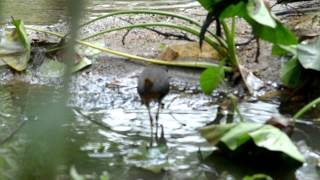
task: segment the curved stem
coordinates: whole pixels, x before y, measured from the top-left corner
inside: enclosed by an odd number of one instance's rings
[[[225,33],[227,45],[229,52],[229,56],[231,63],[234,67],[238,67],[239,66],[238,59],[236,52],[235,41],[235,17],[232,17],[231,31],[230,31],[226,22],[224,21],[226,20],[221,20],[221,23],[223,27]]]
[[[148,62],[149,63],[153,63],[171,66],[191,67],[198,68],[202,68],[217,67],[220,65],[216,64],[207,62],[191,61],[186,62],[184,61],[167,61],[155,59],[141,57],[134,55],[129,54],[113,50],[107,48],[99,47],[87,42],[79,40],[77,40],[77,42],[83,45],[96,49],[112,54],[130,59],[138,61]],[[54,32],[32,28],[30,27],[26,27],[26,29],[32,30],[34,31],[41,32],[53,35],[62,38],[64,37],[64,35]],[[233,72],[233,69],[230,67],[224,66],[224,70],[227,72]]]
[[[121,10],[123,11],[118,11],[114,12],[98,17],[87,22],[79,26],[78,28],[80,28],[94,22],[99,20],[102,19],[114,16],[126,14],[151,14],[167,16],[177,18],[183,20],[200,28],[203,26],[195,20],[189,17],[177,14],[164,11],[154,10]],[[213,37],[218,40],[221,45],[223,45],[223,39],[218,36],[210,31],[208,30],[206,31]]]
[[[164,11],[154,10],[122,10],[118,11],[112,12],[102,16],[96,18],[85,23],[79,26],[81,27],[89,24],[101,19],[113,16],[127,14],[152,14],[168,16],[173,17],[184,20],[188,22],[197,26],[201,27],[201,24],[199,23],[195,20],[186,16],[184,16],[177,14]]]
[[[300,118],[302,115],[315,106],[320,103],[320,97],[318,97],[318,98],[314,100],[305,106],[296,113],[295,114],[293,117],[293,120]]]
[[[201,24],[199,23],[195,20],[186,16],[181,15],[164,11],[154,10],[120,10],[122,11],[117,11],[101,16],[91,20],[79,26],[79,28],[80,28],[96,21],[109,17],[126,14],[151,14],[167,16],[172,17],[183,20],[189,22],[189,23],[198,26],[196,27],[201,27]],[[208,32],[212,35],[214,35],[214,33],[210,32]]]
[[[82,39],[84,41],[98,36],[103,34],[121,30],[126,29],[140,28],[151,27],[167,27],[181,30],[192,34],[196,36],[199,36],[200,32],[197,30],[193,28],[181,25],[179,25],[168,23],[143,23],[141,24],[137,24],[114,28],[99,32],[99,33],[93,35]],[[219,44],[213,39],[208,37],[209,36],[205,36],[204,40],[215,49],[218,51],[220,55],[224,57],[227,55],[225,47],[227,47],[225,43]]]

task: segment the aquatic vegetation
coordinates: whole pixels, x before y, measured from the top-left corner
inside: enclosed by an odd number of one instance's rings
[[[241,74],[241,66],[238,61],[235,42],[235,33],[236,27],[235,18],[236,16],[244,18],[253,28],[253,34],[274,44],[274,51],[278,47],[279,52],[283,55],[287,55],[287,51],[295,56],[294,61],[289,61],[291,66],[285,67],[282,74],[286,77],[284,81],[290,86],[291,82],[299,84],[304,71],[301,68],[311,69],[319,71],[319,64],[315,63],[319,57],[317,50],[319,49],[319,40],[305,44],[301,44],[297,45],[296,38],[291,32],[282,25],[278,19],[271,14],[260,0],[255,1],[251,0],[245,1],[233,1],[230,5],[223,8],[214,6],[227,1],[219,0],[215,1],[201,1],[204,6],[209,12],[208,18],[215,19],[210,14],[214,9],[221,8],[221,12],[213,15],[220,19],[224,33],[224,37],[220,37],[202,27],[202,32],[207,32],[201,35],[201,25],[197,22],[189,18],[175,14],[162,11],[135,10],[129,11],[116,11],[88,22],[83,25],[87,25],[99,19],[104,18],[127,14],[152,14],[163,15],[181,19],[186,21],[189,25],[180,25],[165,23],[153,23],[153,22],[134,24],[104,30],[96,34],[77,41],[79,44],[124,57],[132,60],[174,66],[179,66],[201,68],[206,68],[200,78],[200,84],[203,92],[209,95],[225,80],[225,74],[240,71]],[[158,28],[156,27],[178,29],[200,37],[220,53],[222,58],[220,64],[209,63],[205,62],[179,62],[175,61],[171,62],[154,59],[140,57],[116,51],[86,42],[90,39],[106,33],[123,30],[130,30],[136,28]],[[266,124],[241,122],[227,124],[206,126],[200,129],[202,136],[215,146],[225,150],[235,151],[242,148],[247,143],[252,143],[261,148],[265,149],[269,152],[279,152],[299,163],[303,163],[305,160],[294,144],[286,134],[276,127]],[[161,172],[168,164],[167,149],[150,149],[146,146],[142,146],[138,153],[128,157],[139,167],[157,173]],[[64,64],[54,60],[55,61],[44,62],[40,68],[40,73],[52,75],[52,70],[61,76],[64,74]],[[297,113],[292,119],[299,118],[302,114],[315,105],[319,103],[319,99],[316,100]],[[75,65],[73,71],[78,71],[91,64],[90,60],[81,61],[79,64]],[[78,173],[75,167],[70,168],[70,175],[76,179],[83,179],[82,175]],[[63,39],[67,39],[66,35],[29,28],[29,30],[34,30],[57,36]],[[30,47],[21,45],[28,43],[21,38],[20,50],[24,52],[30,52]],[[163,164],[152,164],[151,161],[158,157],[163,157]],[[232,102],[233,107],[232,111],[236,111],[243,121],[239,110],[235,102]],[[258,175],[243,179],[268,178],[268,176]],[[97,151],[101,153],[108,151],[102,144]],[[40,107],[39,111],[47,112],[47,107]],[[25,37],[25,33],[21,33],[18,37]],[[62,44],[61,49],[65,48],[67,44]],[[0,161],[7,161],[0,156]],[[249,152],[253,151],[249,145]],[[53,112],[61,111],[59,108]],[[289,38],[281,38],[286,35]],[[104,179],[108,179],[107,175]]]
[[[318,37],[308,42],[302,42],[296,45],[292,46],[275,46],[273,49],[273,54],[278,55],[289,57],[289,60],[286,62],[281,70],[281,74],[280,78],[285,85],[292,88],[300,88],[305,85],[306,79],[310,78],[306,72],[311,70],[320,72],[320,37]]]
[[[0,61],[2,61],[14,69],[18,71],[22,71],[26,69],[30,58],[31,50],[31,45],[27,36],[24,25],[23,21],[14,19],[12,19],[12,23],[15,27],[15,31],[10,32],[6,31],[0,31],[1,32],[0,37],[1,42],[0,43]]]

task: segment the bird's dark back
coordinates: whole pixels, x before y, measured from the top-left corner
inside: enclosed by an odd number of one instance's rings
[[[138,79],[138,92],[144,103],[148,103],[153,100],[154,101],[161,101],[164,96],[169,93],[169,77],[166,68],[161,66],[147,66],[140,75]]]

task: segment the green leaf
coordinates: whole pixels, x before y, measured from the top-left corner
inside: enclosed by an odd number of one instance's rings
[[[307,44],[299,44],[297,48],[298,54],[298,58],[302,66],[306,69],[311,69],[315,70],[320,71],[320,37],[318,37],[318,38],[311,42]]]
[[[224,73],[223,64],[216,68],[209,68],[207,69],[201,74],[200,79],[200,84],[202,91],[206,94],[211,94],[214,89],[217,88],[220,83],[220,82],[224,80]]]
[[[81,70],[91,65],[92,63],[93,62],[89,59],[85,57],[82,57],[79,63],[78,63],[74,66],[72,68],[72,72],[76,72]]]
[[[8,33],[10,32],[4,32],[0,34],[0,60],[4,62],[14,69],[18,71],[26,70],[28,62],[30,58],[31,50],[31,45],[28,39],[24,26],[23,21],[13,19],[12,22],[15,26],[15,31]]]
[[[31,52],[31,45],[26,32],[23,21],[21,20],[12,19],[12,23],[15,27],[16,28],[16,32],[18,33],[20,41],[22,42],[24,46],[26,51]]]
[[[200,134],[210,143],[214,145],[221,143],[225,144],[230,150],[235,150],[252,139],[256,146],[264,148],[268,150],[277,152],[281,152],[287,155],[293,159],[299,162],[304,162],[304,158],[302,154],[298,150],[287,135],[277,128],[273,126],[264,124],[257,123],[243,122],[245,123],[231,124],[212,125],[199,129]]]
[[[303,162],[304,162],[304,158],[302,154],[298,151],[297,147],[293,144],[288,136],[279,129],[271,125],[264,125],[263,127],[256,131],[250,132],[249,134],[252,138],[257,146],[265,148],[271,151],[277,151],[282,152],[288,155],[292,158],[298,161]]]
[[[258,37],[262,39],[270,42],[275,44],[288,45],[294,45],[298,43],[297,36],[296,38],[295,34],[285,27],[282,23],[277,20],[276,21],[276,27],[274,28],[260,24],[257,22],[256,22],[249,17],[245,17],[246,21],[250,24],[253,29],[253,33]]]
[[[224,0],[197,0],[204,8],[210,12],[212,11],[214,6],[218,3]]]
[[[272,55],[279,56],[285,56],[290,54],[291,55],[296,56],[297,54],[297,45],[279,45],[275,44],[274,46],[273,44],[272,51]]]
[[[242,1],[236,4],[232,4],[230,5],[221,13],[219,18],[222,19],[230,17],[238,16],[242,17],[246,15],[244,14],[248,13],[246,11],[246,3]]]
[[[249,133],[258,129],[262,127],[263,125],[264,124],[254,123],[240,123],[235,126],[235,127],[231,129],[221,137],[220,141],[225,143],[228,147],[230,150],[234,150],[243,144],[250,140],[251,137],[250,137]]]
[[[221,126],[206,126],[199,129],[200,132],[203,137],[211,144],[216,145],[220,140],[222,136],[228,132],[228,131],[236,126],[236,124],[232,124],[231,123]]]
[[[244,180],[273,180],[273,178],[265,174],[255,174],[251,176],[246,176],[243,178],[241,179]]]
[[[280,72],[280,78],[283,84],[288,87],[295,88],[302,84],[302,80],[303,82],[302,75],[302,70],[303,70],[301,65],[297,59],[298,58],[292,58],[292,59],[285,63],[281,69]]]
[[[271,16],[270,12],[263,1],[264,0],[249,0],[247,4],[247,10],[249,17],[250,17],[256,22],[262,25],[267,26],[273,28],[275,28],[277,24],[276,23],[275,19]]]

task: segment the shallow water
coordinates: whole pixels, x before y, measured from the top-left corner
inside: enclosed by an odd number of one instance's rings
[[[2,7],[0,22],[4,23],[9,22],[12,16],[18,19],[23,19],[26,24],[39,25],[47,25],[56,23],[60,20],[65,19],[65,14],[66,6],[65,4],[66,0],[13,0],[2,0],[1,9]],[[89,17],[95,17],[106,13],[113,10],[120,9],[139,9],[143,8],[154,9],[165,9],[173,11],[182,10],[200,5],[196,1],[192,0],[85,0],[86,5],[85,7]]]
[[[214,149],[198,134],[197,129],[214,120],[217,112],[219,95],[215,93],[215,97],[208,97],[199,92],[198,84],[193,82],[187,83],[178,79],[173,79],[172,90],[164,100],[164,107],[160,115],[160,122],[164,127],[164,137],[166,141],[162,146],[148,149],[150,141],[150,124],[146,108],[141,104],[136,91],[136,74],[140,71],[130,65],[125,67],[116,65],[102,72],[90,69],[75,76],[70,89],[71,96],[68,103],[74,115],[73,119],[63,125],[71,134],[66,139],[74,144],[79,144],[79,148],[73,149],[70,154],[82,154],[81,158],[75,158],[72,162],[80,174],[85,174],[91,179],[98,179],[100,174],[108,173],[112,179],[218,179],[240,179],[249,172],[236,169],[243,165],[235,166],[225,160],[213,163],[204,163],[199,156],[199,148],[205,158]],[[29,84],[18,81],[12,81],[13,77],[8,76],[11,85],[0,85],[0,137],[4,137],[17,127],[21,120],[29,120],[27,123],[38,118],[28,115],[28,106],[39,97],[46,98],[46,91],[54,93],[50,101],[58,101],[61,97],[59,86],[48,86],[48,84],[56,84],[60,81],[38,81],[37,77],[27,77]],[[310,124],[298,123],[299,132],[294,135],[294,141],[309,161],[292,174],[299,180],[311,179],[319,179],[319,171],[317,164],[320,157],[320,145],[317,139],[320,134],[319,126]],[[5,14],[9,14],[13,11],[18,13],[17,17],[25,19],[28,24],[48,24],[56,22],[63,17],[64,4],[58,1],[49,5],[41,2],[50,2],[33,0],[29,1],[11,1],[7,4]],[[107,1],[97,0],[87,7],[90,14],[95,16],[117,8],[134,8],[149,7],[159,9],[179,10],[195,6],[195,2],[190,0],[180,1]],[[263,122],[274,115],[279,115],[279,107],[281,103],[277,100],[264,102],[248,100],[240,103],[238,107],[246,120],[256,122]],[[19,157],[11,150],[25,146],[27,140],[24,131],[20,131],[10,143],[3,147],[0,146],[0,161],[4,157],[10,157],[14,160]],[[6,171],[15,169],[11,167],[4,167]],[[165,170],[156,173],[153,171],[159,171],[160,166]],[[261,173],[258,171],[248,171],[252,173]],[[222,120],[222,122],[226,121],[225,115]],[[100,123],[93,123],[92,120]]]
[[[84,154],[72,161],[78,172],[95,180],[99,175],[107,173],[113,179],[210,179],[219,177],[223,179],[240,179],[248,173],[259,173],[259,171],[249,170],[245,168],[238,169],[226,160],[210,163],[199,158],[199,148],[204,157],[211,153],[213,149],[199,134],[196,130],[215,119],[217,111],[217,98],[205,96],[192,86],[184,84],[173,78],[171,92],[164,100],[164,108],[161,112],[159,123],[164,126],[164,135],[165,143],[148,149],[150,141],[150,126],[146,109],[141,103],[136,92],[136,80],[134,76],[138,70],[128,73],[124,68],[123,73],[118,74],[121,78],[88,71],[74,77],[71,87],[71,97],[68,103],[74,114],[74,120],[68,122],[64,125],[71,134],[67,138],[74,144],[80,144],[79,148],[69,152],[73,154]],[[27,119],[32,121],[34,117],[28,115],[28,107],[40,97],[46,98],[46,92],[53,92],[50,101],[54,102],[59,100],[61,93],[59,86],[33,85],[17,81],[10,84],[0,86],[0,99],[2,103],[0,119],[1,127],[5,130],[0,132],[2,137],[7,134],[19,124],[17,120]],[[295,142],[308,160],[307,163],[290,176],[301,180],[318,178],[316,164],[320,148],[318,142],[311,139],[318,137],[320,132],[318,126],[303,124],[297,124],[300,131],[294,135]],[[239,108],[245,119],[256,122],[263,122],[272,116],[279,115],[278,109],[280,104],[276,101],[271,102],[253,101],[239,103]],[[25,138],[23,130],[12,143]],[[159,168],[164,168],[160,172]]]

